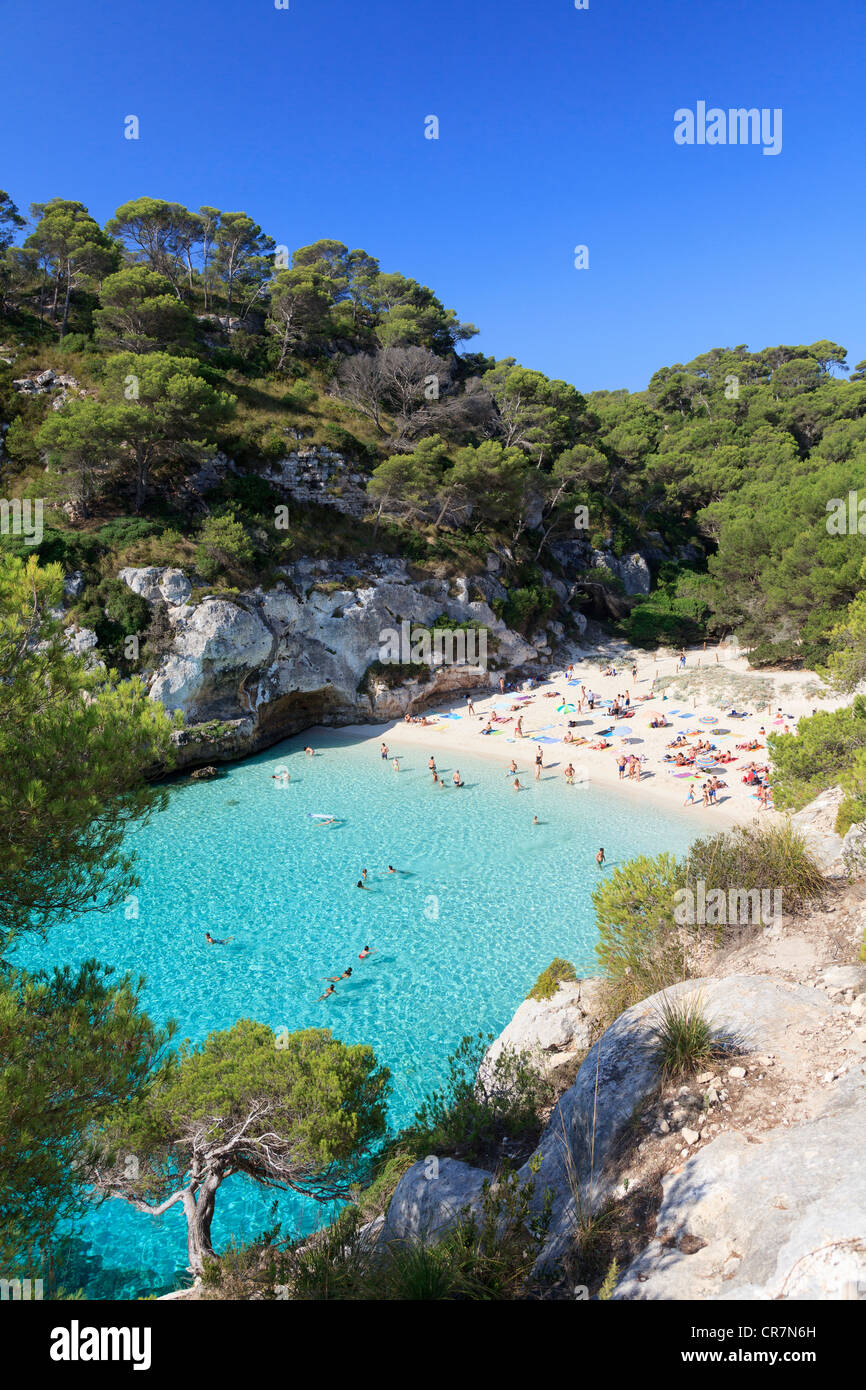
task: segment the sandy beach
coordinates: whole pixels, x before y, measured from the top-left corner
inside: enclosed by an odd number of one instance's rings
[[[464,695],[453,695],[423,713],[429,724],[397,722],[351,726],[341,732],[370,745],[377,756],[383,739],[394,755],[416,749],[442,764],[444,754],[467,775],[475,758],[494,758],[506,765],[514,758],[522,784],[532,782],[537,748],[542,748],[544,772],[561,775],[563,790],[578,796],[585,785],[620,789],[620,793],[641,802],[664,803],[668,811],[699,819],[701,830],[713,823],[726,826],[776,814],[761,808],[754,787],[742,782],[748,765],[768,763],[767,734],[796,730],[798,719],[816,710],[837,708],[844,702],[823,688],[812,671],[765,672],[751,671],[745,658],[724,646],[687,650],[685,668],[674,654],[658,655],[628,649],[595,655],[575,663],[570,684],[561,669],[528,690],[509,688],[504,696],[497,687],[472,694],[473,714]],[[686,750],[702,739],[712,746],[708,756],[732,754],[734,761],[683,768],[664,761],[669,744],[681,734],[687,735]],[[601,702],[629,694],[634,717],[614,719]],[[619,776],[617,760],[623,753],[641,759],[641,779]],[[726,784],[711,807],[703,807],[701,785],[712,775]],[[577,711],[581,686],[596,695],[595,710]],[[525,737],[515,737],[514,726],[520,714]],[[565,783],[565,768],[574,767],[574,786]],[[607,749],[591,748],[607,730]],[[651,720],[664,717],[666,727],[650,728]],[[563,742],[571,720],[574,743]],[[685,805],[689,787],[694,789],[695,803]],[[745,711],[745,717],[731,718],[730,710]],[[755,742],[757,749],[740,749],[737,745]],[[495,733],[481,734],[490,720]],[[616,674],[602,674],[610,666]]]

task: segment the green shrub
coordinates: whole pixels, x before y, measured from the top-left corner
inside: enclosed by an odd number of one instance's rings
[[[552,1083],[534,1067],[527,1054],[506,1050],[485,1067],[483,1082],[477,1079],[479,1068],[492,1038],[479,1035],[464,1037],[449,1061],[447,1080],[439,1091],[428,1094],[415,1115],[415,1123],[401,1133],[401,1141],[422,1154],[457,1156],[470,1163],[488,1161],[505,1136],[513,1140],[539,1131],[539,1111],[552,1100]]]
[[[799,720],[796,733],[769,734],[768,745],[774,771],[773,783],[775,804],[781,809],[799,809],[824,790],[839,783],[854,761],[858,751],[866,748],[866,696],[856,695],[851,705],[834,711],[822,711]]]
[[[615,991],[619,1007],[626,1007],[685,977],[687,964],[686,948],[675,928],[676,893],[685,879],[682,867],[672,854],[663,853],[654,857],[640,856],[617,867],[599,882],[592,895],[598,929],[595,951],[605,976]]]
[[[820,897],[825,887],[824,875],[802,833],[787,819],[779,823],[769,822],[746,827],[738,826],[727,832],[693,842],[685,867],[685,884],[692,889],[701,880],[708,889],[779,890],[787,911]]]
[[[701,998],[672,998],[666,995],[659,1005],[654,1026],[655,1039],[653,1051],[664,1082],[689,1074],[705,1066],[719,1051],[713,1032],[704,1014]]]
[[[255,558],[255,551],[243,525],[236,517],[233,511],[229,510],[222,514],[207,517],[200,531],[195,554],[196,566],[205,579],[211,580],[224,573],[233,576],[238,573],[242,574]]]
[[[408,682],[427,680],[431,677],[430,667],[423,663],[398,663],[382,662],[377,660],[372,663],[364,673],[358,685],[359,692],[373,693],[374,685],[381,681],[391,690]]]
[[[561,982],[576,982],[578,977],[573,964],[562,958],[555,958],[545,970],[540,973],[535,983],[526,997],[538,1000],[544,1000],[552,998],[556,993]]]
[[[778,667],[786,669],[795,669],[803,666],[803,653],[797,642],[770,642],[766,641],[757,644],[750,649],[747,654],[749,666],[755,669]]]

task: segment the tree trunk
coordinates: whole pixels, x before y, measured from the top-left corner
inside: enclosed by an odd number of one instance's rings
[[[211,1227],[215,1203],[215,1195],[221,1179],[213,1175],[208,1175],[196,1196],[189,1189],[184,1193],[183,1202],[187,1223],[188,1268],[194,1275],[200,1276],[203,1272],[205,1258],[215,1258],[211,1240]]]

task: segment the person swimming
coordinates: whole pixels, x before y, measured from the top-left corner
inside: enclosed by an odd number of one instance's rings
[[[365,883],[361,880],[358,880],[356,887],[360,889],[365,889],[366,887]]]
[[[369,945],[365,945],[361,953],[360,952],[358,957],[361,961],[366,958],[372,953],[372,949]]]
[[[320,1002],[328,998],[336,993],[335,986],[332,982],[324,993],[319,998],[316,1002]]]
[[[303,749],[306,756],[315,756],[315,750],[311,746],[307,746]]]
[[[226,944],[226,939],[216,939],[211,936],[209,932],[205,932],[205,939],[207,944],[213,944],[222,945]]]
[[[603,848],[600,848],[596,856],[596,861],[599,867],[602,867],[605,861],[605,853]]]
[[[330,977],[326,977],[327,980],[335,983],[350,978],[353,972],[353,967],[348,967],[340,976]]]
[[[388,867],[388,872],[391,874],[397,873],[394,867],[390,865]]]

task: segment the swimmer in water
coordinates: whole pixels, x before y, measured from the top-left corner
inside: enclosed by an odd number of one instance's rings
[[[362,960],[368,957],[372,953],[372,949],[366,944],[364,948],[358,957],[361,961]]]
[[[361,880],[358,880],[356,887],[360,889],[365,889],[366,887],[365,883]]]
[[[596,856],[596,861],[599,867],[602,867],[605,861],[605,854],[603,848],[600,848]]]
[[[533,816],[532,824],[534,825],[538,825],[539,823],[537,815]]]
[[[397,758],[395,757],[392,762],[393,770],[399,772],[400,768],[399,762]]]
[[[366,882],[368,874],[366,869],[365,867],[362,871],[362,878],[366,884]]]
[[[330,977],[326,977],[326,980],[336,983],[351,977],[352,973],[352,967],[348,967],[340,976]]]
[[[521,790],[522,788],[518,778],[515,778],[513,785],[514,789]]]
[[[393,866],[388,865],[388,872],[393,875],[396,871]]]
[[[305,755],[310,756],[315,756],[315,752],[313,748],[307,745],[304,750]]]
[[[320,1002],[328,998],[332,995],[336,993],[335,986],[334,984],[330,984],[328,989],[320,996],[317,1002]]]
[[[226,944],[226,940],[212,938],[209,932],[205,932],[205,939],[207,944],[213,944],[222,945]]]

